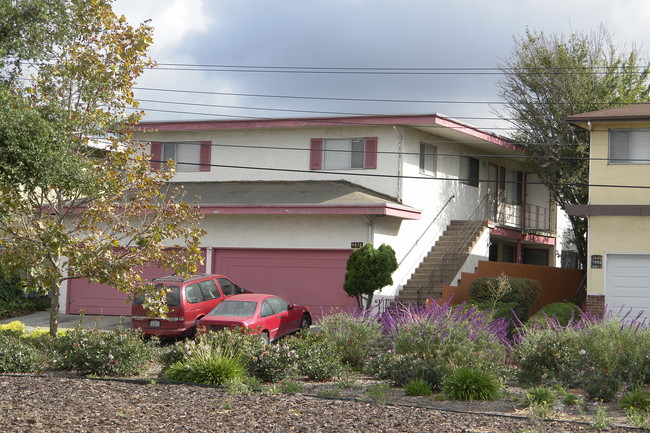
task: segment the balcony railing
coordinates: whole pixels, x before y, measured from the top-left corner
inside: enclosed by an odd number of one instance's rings
[[[530,230],[549,232],[551,229],[549,208],[531,204],[520,204],[507,201],[490,195],[489,205],[490,213],[490,219],[499,226]]]

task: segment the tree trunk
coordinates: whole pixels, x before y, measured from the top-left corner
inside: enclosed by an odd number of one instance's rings
[[[372,303],[374,294],[372,293],[371,293],[367,295],[366,304],[366,310],[368,310],[372,307]]]
[[[50,319],[50,328],[49,333],[52,338],[57,336],[58,327],[59,309],[59,304],[60,290],[58,285],[53,285],[51,289]]]

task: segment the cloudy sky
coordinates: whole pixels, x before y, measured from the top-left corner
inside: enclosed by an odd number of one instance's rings
[[[640,0],[401,0],[116,0],[113,9],[134,24],[150,18],[155,29],[154,44],[150,53],[160,66],[141,77],[136,94],[147,114],[144,120],[192,120],[197,119],[305,117],[356,114],[395,114],[440,113],[497,133],[508,134],[492,112],[498,101],[497,86],[500,76],[496,70],[500,60],[511,55],[514,37],[523,35],[527,29],[568,35],[574,32],[589,32],[604,24],[617,43],[628,48],[636,45],[647,58],[650,47],[650,0]]]

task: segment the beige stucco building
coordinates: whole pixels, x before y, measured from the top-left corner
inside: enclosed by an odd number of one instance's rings
[[[574,115],[567,118],[568,122],[590,131],[591,140],[590,147],[589,204],[580,206],[573,206],[567,211],[571,214],[588,216],[587,308],[598,313],[608,310],[616,316],[632,318],[638,315],[650,318],[650,104],[643,103]]]

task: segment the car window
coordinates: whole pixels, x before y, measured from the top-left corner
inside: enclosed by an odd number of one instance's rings
[[[275,314],[278,314],[283,312],[288,311],[288,303],[285,301],[281,299],[276,297],[271,297],[273,298],[268,298],[267,300],[271,306]]]
[[[203,301],[203,299],[200,288],[199,288],[198,284],[194,283],[187,286],[186,285],[185,294],[186,300],[190,303],[197,303]]]
[[[240,293],[239,287],[227,278],[218,278],[218,281],[224,296],[232,295]]]
[[[225,300],[215,307],[210,313],[210,315],[217,316],[240,317],[250,317],[254,315],[257,304],[256,302],[248,301],[231,301]]]
[[[261,317],[265,317],[270,316],[274,314],[274,311],[270,304],[269,304],[266,299],[261,305],[260,314]]]
[[[203,281],[198,283],[201,291],[202,296],[204,300],[208,300],[217,298],[221,297],[219,290],[214,280],[210,279],[210,280]]]
[[[161,290],[165,289],[167,292],[166,296],[167,300],[167,306],[180,306],[180,290],[178,286],[166,286],[163,284],[155,284],[155,290]],[[138,294],[134,299],[134,303],[137,305],[142,305],[145,300],[145,296],[142,294]]]

